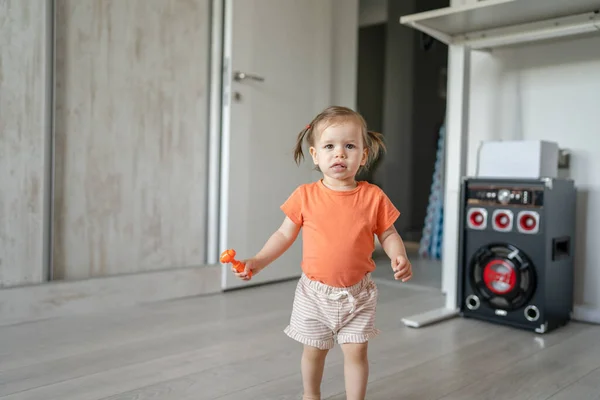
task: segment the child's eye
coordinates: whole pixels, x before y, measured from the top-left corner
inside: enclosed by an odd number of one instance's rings
[[[353,144],[347,144],[347,148],[350,149],[356,148],[355,147],[355,145]]]
[[[323,147],[326,149],[332,149],[333,147],[333,145],[332,144],[328,144]]]

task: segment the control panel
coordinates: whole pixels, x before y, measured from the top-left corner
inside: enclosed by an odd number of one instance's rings
[[[488,205],[492,206],[497,205],[511,205],[540,207],[543,206],[544,190],[541,188],[521,188],[494,186],[469,186],[466,195],[468,204]]]

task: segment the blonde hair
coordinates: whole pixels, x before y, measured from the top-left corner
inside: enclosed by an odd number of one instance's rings
[[[298,165],[304,158],[302,144],[305,139],[310,146],[314,146],[315,136],[319,127],[323,124],[329,123],[335,120],[344,120],[353,119],[361,126],[364,147],[367,149],[367,162],[361,169],[368,169],[379,157],[381,152],[385,152],[386,148],[383,139],[383,134],[376,132],[368,131],[366,122],[360,114],[350,108],[339,106],[330,106],[317,115],[298,135],[294,151],[294,160]]]

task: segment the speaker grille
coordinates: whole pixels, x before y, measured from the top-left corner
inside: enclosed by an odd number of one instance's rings
[[[525,253],[513,245],[502,243],[495,243],[480,247],[470,260],[469,269],[469,276],[473,289],[479,297],[490,306],[498,309],[513,310],[523,307],[531,298],[535,290],[536,282],[535,267]]]

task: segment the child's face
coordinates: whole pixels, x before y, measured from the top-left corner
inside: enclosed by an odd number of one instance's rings
[[[310,153],[316,166],[317,164],[325,177],[340,183],[353,182],[356,175],[360,167],[366,164],[367,158],[367,150],[364,148],[361,127],[353,121],[341,121],[332,123],[316,135],[314,146],[310,148]]]

